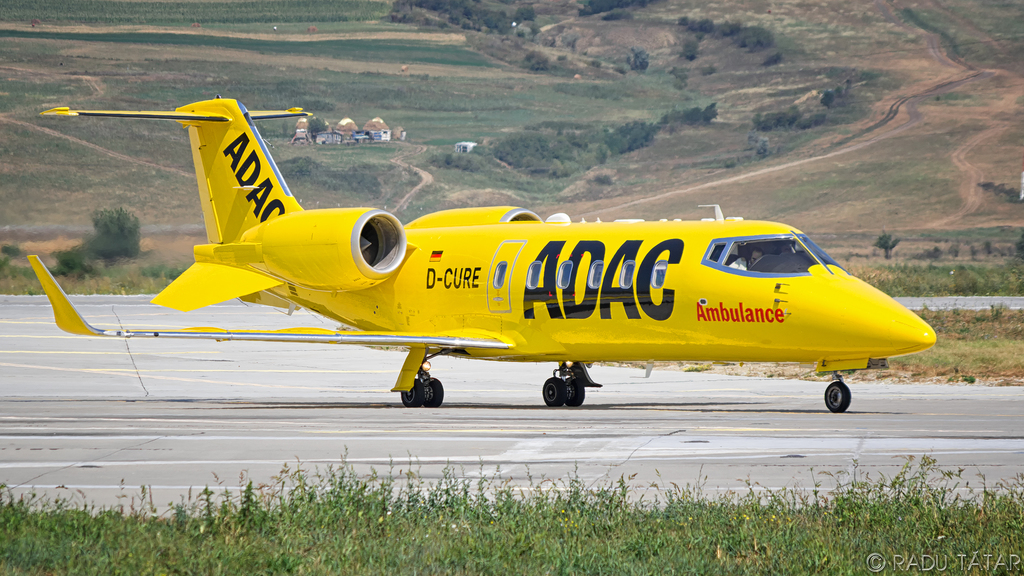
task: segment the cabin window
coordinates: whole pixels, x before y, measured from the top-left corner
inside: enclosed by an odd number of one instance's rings
[[[556,280],[556,284],[559,289],[565,289],[569,287],[571,279],[573,266],[573,262],[571,260],[563,262],[559,267]]]
[[[788,274],[806,273],[810,267],[818,263],[794,237],[777,237],[764,239],[737,240],[732,243],[728,256],[722,263],[731,268],[744,271],[779,274]]]
[[[622,265],[619,277],[619,286],[624,289],[631,289],[633,282],[633,275],[635,267],[635,261],[631,260],[627,260]]]
[[[495,270],[492,284],[495,289],[500,289],[503,287],[507,268],[507,262],[502,260],[495,268]]]
[[[708,258],[712,262],[719,262],[725,247],[725,243],[717,243],[713,245],[713,246]]]
[[[588,275],[587,286],[591,289],[598,289],[600,286],[602,278],[604,265],[603,261],[598,260],[592,263]]]
[[[533,261],[527,269],[526,287],[531,290],[536,289],[540,282],[540,278],[542,267],[542,261]]]
[[[655,289],[661,289],[664,285],[669,262],[665,260],[658,260],[656,263],[652,271],[651,278],[651,287]]]

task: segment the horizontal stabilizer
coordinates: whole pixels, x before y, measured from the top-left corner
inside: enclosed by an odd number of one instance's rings
[[[151,301],[152,303],[185,312],[261,291],[282,284],[280,280],[250,270],[219,264],[204,262],[196,262]]]

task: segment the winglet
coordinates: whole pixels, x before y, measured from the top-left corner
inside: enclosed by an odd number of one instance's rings
[[[84,335],[102,335],[102,331],[98,330],[87,323],[78,312],[69,300],[67,296],[48,270],[36,255],[29,255],[28,259],[50,302],[53,310],[56,323],[60,329],[73,334]]]
[[[40,115],[53,115],[74,116],[78,116],[77,112],[71,112],[69,107],[58,107],[40,113]]]

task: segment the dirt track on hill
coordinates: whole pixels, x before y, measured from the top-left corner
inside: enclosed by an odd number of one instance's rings
[[[129,156],[107,149],[83,140],[61,133],[57,131],[30,123],[10,118],[0,114],[0,122],[16,125],[43,133],[52,136],[62,138],[91,149],[111,157],[130,163],[153,168],[169,172],[190,178],[195,178],[194,174],[180,169],[164,166]]]
[[[414,145],[390,159],[389,161],[401,167],[413,170],[419,175],[421,179],[420,183],[407,193],[394,208],[394,212],[400,211],[407,207],[412,199],[420,189],[429,184],[433,183],[433,176],[428,172],[404,162],[404,159],[418,155],[426,151],[427,147],[422,145]]]
[[[925,99],[951,92],[965,85],[993,77],[996,72],[991,70],[978,70],[969,64],[949,57],[941,48],[941,40],[937,35],[909,26],[897,18],[885,0],[874,0],[874,4],[887,20],[904,30],[925,37],[930,56],[942,66],[956,68],[960,73],[913,94],[901,97],[892,103],[883,118],[854,136],[855,140],[888,125],[899,116],[905,105],[908,118],[906,122],[870,138],[841,147],[829,153],[793,161],[739,175],[666,192],[583,213],[582,217],[595,216],[654,201],[769,174],[850,153],[905,132],[921,123],[925,117],[917,105]],[[977,186],[982,176],[981,171],[967,161],[966,156],[974,147],[1008,127],[1006,122],[983,131],[952,152],[951,161],[966,175],[959,191],[965,203],[956,214],[927,226],[934,227],[946,225],[976,211],[982,205],[984,198],[978,193]]]

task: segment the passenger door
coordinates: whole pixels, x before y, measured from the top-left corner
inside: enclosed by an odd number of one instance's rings
[[[517,258],[527,241],[521,240],[510,240],[502,243],[497,250],[493,258],[487,278],[487,298],[489,311],[495,313],[511,313],[512,274]]]

